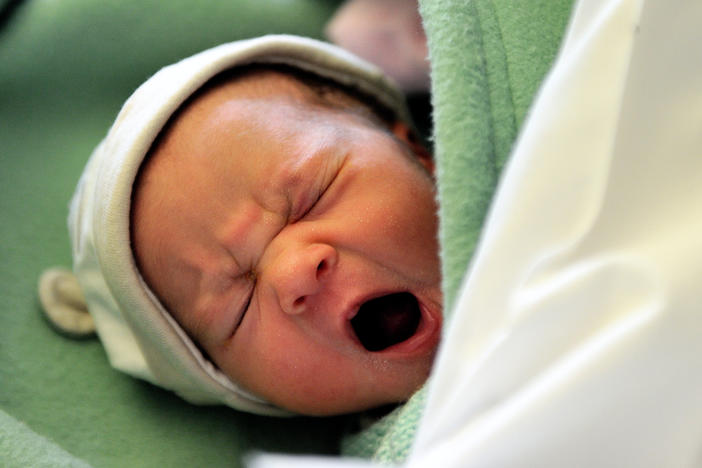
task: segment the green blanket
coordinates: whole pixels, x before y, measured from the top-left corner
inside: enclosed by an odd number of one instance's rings
[[[481,227],[501,171],[534,95],[554,59],[569,16],[572,0],[533,0],[523,1],[501,0],[422,0],[420,8],[429,42],[434,113],[434,136],[439,186],[441,255],[444,281],[443,286],[447,318],[446,325],[450,325],[451,306],[479,237]],[[345,439],[344,450],[346,454],[373,458],[385,463],[400,462],[407,456],[420,418],[425,391],[421,390],[404,406],[358,435]]]
[[[191,2],[63,0],[59,2],[29,0],[0,2],[0,293],[4,300],[0,308],[0,465],[12,467],[42,466],[237,466],[244,451],[259,450],[325,454],[338,453],[340,441],[353,419],[274,419],[243,414],[220,407],[195,407],[162,390],[112,371],[97,340],[72,341],[55,334],[43,321],[36,299],[36,279],[46,266],[70,264],[66,224],[67,205],[85,161],[114,118],[120,105],[135,87],[159,67],[218,43],[268,33],[291,33],[317,37],[337,3],[323,0],[290,0],[286,2],[225,1]],[[420,4],[429,38],[441,215],[441,236],[446,302],[450,306],[473,249],[502,166],[534,94],[556,52],[570,10],[570,0],[488,1],[428,0]],[[343,452],[392,462],[404,459],[421,415],[422,392],[406,405],[360,433],[344,439]]]
[[[137,85],[162,66],[218,43],[274,32],[322,37],[322,28],[337,5],[326,0],[291,0],[284,2],[234,1],[230,0],[199,2],[146,0],[122,1],[65,0],[54,2],[28,0],[5,3],[0,26],[0,250],[0,446],[0,467],[80,466],[79,458],[96,467],[237,466],[243,452],[253,449],[305,453],[337,453],[345,419],[275,419],[242,414],[223,407],[195,407],[166,392],[112,370],[98,340],[73,341],[56,334],[42,318],[35,292],[38,275],[48,266],[71,264],[66,222],[68,202],[88,156],[106,132],[123,102]]]

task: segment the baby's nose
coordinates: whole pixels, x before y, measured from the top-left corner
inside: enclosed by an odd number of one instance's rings
[[[315,298],[324,287],[327,279],[335,267],[338,259],[337,250],[328,244],[312,244],[302,248],[290,248],[280,256],[270,275],[271,280],[274,284],[280,305],[284,312],[291,314],[299,314],[315,306]]]

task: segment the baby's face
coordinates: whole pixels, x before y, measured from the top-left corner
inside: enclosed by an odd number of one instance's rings
[[[320,415],[350,412],[407,399],[424,381],[430,371],[441,328],[441,301],[434,188],[430,175],[398,139],[360,117],[291,100],[296,84],[277,73],[264,79],[280,80],[279,91],[260,92],[252,99],[242,85],[228,84],[199,98],[183,112],[144,169],[135,193],[132,216],[135,253],[146,280],[175,318],[221,370],[245,388],[279,406],[299,413]]]

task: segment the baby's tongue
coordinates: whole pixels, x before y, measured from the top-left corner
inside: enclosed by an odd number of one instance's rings
[[[359,339],[365,348],[370,351],[379,351],[408,339],[415,333],[421,319],[421,315],[416,298],[410,293],[402,292],[379,297],[363,304],[356,315],[351,321],[353,327]]]

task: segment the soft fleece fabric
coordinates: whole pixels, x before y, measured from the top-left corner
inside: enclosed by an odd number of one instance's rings
[[[458,289],[475,246],[499,176],[532,99],[555,57],[570,14],[571,0],[531,0],[527,2],[476,0],[469,2],[461,0],[428,0],[420,2],[430,52],[434,122],[434,137],[439,185],[441,254],[445,311],[450,313]],[[367,430],[345,440],[344,450],[347,454],[368,457],[383,463],[399,463],[407,457],[423,410],[426,389],[422,389],[405,405]]]

